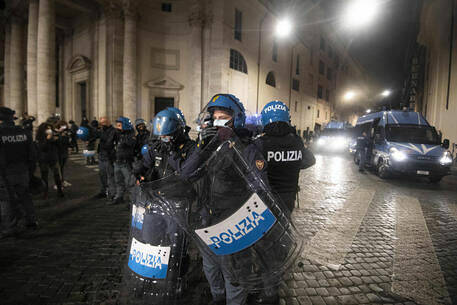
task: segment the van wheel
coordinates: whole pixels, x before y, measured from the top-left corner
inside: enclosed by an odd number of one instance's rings
[[[354,163],[357,165],[359,165],[360,161],[360,152],[356,152],[354,155]]]
[[[438,177],[430,177],[429,180],[431,183],[439,183],[442,179],[444,177],[440,176]]]
[[[378,162],[377,169],[377,173],[379,177],[383,179],[387,179],[389,177],[387,169],[387,167],[384,163],[383,160],[379,160]]]

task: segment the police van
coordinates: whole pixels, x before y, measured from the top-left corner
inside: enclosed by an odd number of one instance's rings
[[[430,125],[420,113],[408,111],[393,111],[384,111],[368,114],[359,118],[355,127],[356,134],[361,135],[363,131],[371,139],[366,158],[367,165],[375,169],[378,175],[382,178],[386,178],[393,174],[409,175],[426,177],[432,182],[438,182],[445,176],[450,174],[450,169],[452,162],[452,158],[449,150],[449,140],[445,139],[441,144],[441,139],[434,127]],[[356,153],[354,159],[357,164],[360,159],[359,153]]]
[[[317,151],[334,152],[339,152],[346,151],[349,142],[348,131],[349,125],[344,122],[334,121],[330,121],[321,132],[319,137],[316,142],[313,148]]]

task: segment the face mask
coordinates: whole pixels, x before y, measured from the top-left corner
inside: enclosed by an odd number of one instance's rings
[[[165,143],[169,143],[171,141],[171,137],[161,137],[160,140]]]
[[[202,129],[200,125],[197,125],[196,130],[197,132],[201,132]]]
[[[214,119],[213,126],[218,127],[227,127],[226,124],[231,120],[225,119],[216,119],[215,121]]]

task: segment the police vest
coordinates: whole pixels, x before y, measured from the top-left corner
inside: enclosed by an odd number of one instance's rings
[[[1,158],[2,158],[1,162],[6,166],[9,164],[26,163],[30,161],[31,151],[32,136],[30,132],[18,126],[2,126],[0,129],[0,143],[2,154]]]
[[[262,144],[262,152],[264,157],[267,162],[267,172],[270,185],[275,192],[282,193],[296,192],[298,188],[298,184],[299,172],[302,166],[304,155],[305,154],[302,140],[293,133],[289,133],[283,136],[276,136],[264,135],[259,138]]]

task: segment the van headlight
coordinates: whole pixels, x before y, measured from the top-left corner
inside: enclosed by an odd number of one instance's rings
[[[394,147],[392,147],[389,152],[391,157],[394,161],[401,162],[407,159],[407,155],[403,152]]]
[[[451,153],[449,151],[445,151],[443,155],[440,160],[440,164],[443,165],[450,165],[453,161]]]
[[[338,148],[343,147],[346,145],[346,139],[343,137],[336,137],[335,139],[334,137],[333,145]]]

